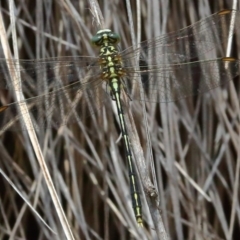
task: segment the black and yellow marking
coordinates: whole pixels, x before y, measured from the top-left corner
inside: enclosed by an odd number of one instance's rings
[[[107,82],[111,90],[111,94],[116,103],[119,118],[120,126],[124,143],[129,170],[130,184],[132,200],[132,204],[134,211],[137,223],[139,226],[143,226],[142,212],[141,207],[141,202],[137,182],[136,173],[134,168],[132,155],[130,147],[130,144],[123,112],[122,107],[120,96],[122,86],[121,85],[121,79],[124,75],[122,64],[121,56],[119,54],[116,46],[119,41],[119,36],[110,30],[109,29],[98,31],[96,35],[92,39],[92,43],[96,46],[100,48],[100,66],[102,70],[102,79]]]

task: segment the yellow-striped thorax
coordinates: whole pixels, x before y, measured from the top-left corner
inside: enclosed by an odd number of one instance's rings
[[[95,36],[92,37],[92,42],[95,46],[100,48],[99,60],[100,66],[102,70],[102,79],[106,81],[110,81],[114,78],[118,78],[123,76],[124,72],[122,66],[122,59],[118,51],[117,46],[118,43],[120,39],[119,35],[115,33],[108,29],[104,29],[97,32]]]

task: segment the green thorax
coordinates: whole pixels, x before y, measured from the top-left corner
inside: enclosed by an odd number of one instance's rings
[[[97,32],[95,36],[92,37],[92,43],[97,47],[100,49],[99,59],[99,63],[102,71],[102,76],[103,80],[108,81],[113,79],[114,78],[118,78],[124,75],[124,73],[122,67],[122,59],[117,48],[117,45],[120,39],[119,35],[115,33],[108,29],[104,29],[106,30],[101,30]]]

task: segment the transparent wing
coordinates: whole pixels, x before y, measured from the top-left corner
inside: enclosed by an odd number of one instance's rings
[[[201,61],[181,64],[163,65],[161,67],[157,66],[151,66],[143,70],[140,68],[139,72],[131,71],[128,68],[127,76],[133,80],[125,81],[125,84],[129,94],[132,99],[136,99],[144,101],[157,102],[169,102],[174,101],[194,95],[201,94],[217,87],[222,86],[234,78],[239,75],[240,60],[233,58],[220,58],[222,59],[217,59],[205,61]],[[140,93],[142,90],[144,94],[144,99],[141,98]]]
[[[221,57],[224,57],[226,46],[228,39],[230,26],[234,28],[236,32],[239,28],[237,25],[240,21],[240,12],[233,10],[223,10],[189,26],[178,31],[164,35],[154,39],[145,41],[140,43],[140,46],[133,46],[124,50],[121,54],[123,57],[123,63],[125,66],[134,65],[138,62],[138,56],[140,56],[140,61],[144,61],[149,65],[173,64],[190,62],[199,60],[210,59]],[[236,18],[234,27],[231,21],[231,19],[234,14]]]
[[[53,127],[58,127],[65,124],[79,121],[79,117],[90,116],[100,109],[103,103],[108,97],[103,88],[102,76],[101,70],[98,64],[98,58],[90,57],[63,57],[59,58],[33,60],[15,60],[11,61],[6,59],[0,59],[0,87],[3,96],[10,99],[13,103],[0,107],[0,130],[8,129],[16,131],[22,129],[20,125],[20,119],[26,114],[27,110],[22,112],[18,111],[20,105],[26,104],[34,124],[36,130]],[[13,102],[11,93],[15,91],[16,84],[12,82],[12,76],[15,71],[20,74],[15,74],[17,82],[21,82],[21,86],[26,100],[19,102]]]
[[[57,128],[60,126],[79,121],[94,114],[101,109],[102,104],[108,104],[103,102],[110,98],[109,97],[105,90],[102,82],[93,79],[83,85],[83,84],[79,82],[72,84],[52,92],[40,96],[27,99],[21,102],[16,102],[0,107],[0,131],[11,130],[15,131],[20,130],[32,130],[31,127],[20,126],[20,122],[23,116],[29,111],[32,120],[34,129],[39,130],[49,128]],[[18,111],[19,106],[23,105],[26,104],[28,110]]]
[[[97,77],[96,78],[97,81],[100,73],[100,69],[98,65],[98,58],[90,57],[61,57],[59,58],[44,59],[30,60],[16,60],[0,59],[0,89],[6,89],[11,92],[16,90],[15,83],[12,82],[12,78],[13,74],[17,71],[19,75],[15,74],[16,78],[16,82],[21,84],[22,91],[26,94],[26,98],[31,97],[37,96],[52,91],[52,90],[79,81],[83,84],[87,82],[89,78],[85,76]]]

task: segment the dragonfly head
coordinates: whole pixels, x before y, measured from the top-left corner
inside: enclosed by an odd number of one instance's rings
[[[96,34],[96,35],[92,37],[91,41],[93,45],[100,47],[105,43],[110,43],[108,44],[116,45],[120,40],[120,36],[117,34],[108,29],[103,29],[105,30],[99,30]]]

